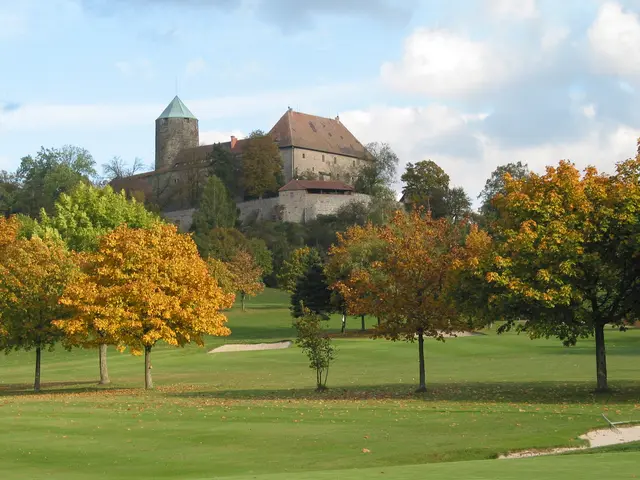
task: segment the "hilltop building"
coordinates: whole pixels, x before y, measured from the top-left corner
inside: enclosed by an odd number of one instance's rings
[[[369,161],[366,149],[342,123],[339,118],[326,118],[293,111],[290,107],[268,132],[279,147],[283,163],[283,175],[285,182],[277,197],[248,201],[236,198],[241,220],[252,218],[299,222],[311,220],[318,215],[334,213],[340,206],[355,200],[369,201],[367,196],[355,193],[352,184],[359,169]],[[189,195],[172,195],[173,191],[198,190],[184,185],[204,185],[211,162],[211,155],[216,145],[200,145],[198,120],[177,95],[156,120],[155,147],[155,170],[125,178],[114,179],[110,184],[117,190],[123,189],[138,197],[161,199],[162,213],[185,230],[190,229],[192,215],[197,207],[195,198]],[[240,158],[246,141],[232,136],[229,141],[218,145]],[[299,180],[300,176],[314,175],[318,181]]]

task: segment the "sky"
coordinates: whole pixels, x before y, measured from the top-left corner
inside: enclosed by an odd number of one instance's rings
[[[363,142],[388,142],[400,158],[399,175],[408,162],[432,159],[449,174],[452,186],[462,186],[475,200],[494,168],[505,163],[521,161],[537,172],[566,158],[581,168],[591,164],[612,173],[616,163],[635,155],[640,129],[640,0],[75,0],[0,0],[0,170],[15,170],[22,157],[41,149],[73,145],[89,149],[99,166],[116,155],[131,163],[138,156],[147,166],[154,163],[154,121],[177,92],[200,122],[200,142],[228,141],[231,135],[242,137],[257,129],[268,131],[288,107],[307,113],[339,119]]]

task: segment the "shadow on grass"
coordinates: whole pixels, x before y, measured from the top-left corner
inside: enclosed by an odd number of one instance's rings
[[[102,391],[114,388],[109,385],[99,385],[97,380],[91,381],[69,382],[42,382],[40,392],[34,392],[32,383],[8,384],[4,385],[0,384],[0,397],[7,396],[32,395],[59,393],[78,393],[92,391]]]
[[[439,383],[427,384],[427,393],[415,393],[415,386],[403,384],[393,385],[377,385],[346,387],[334,386],[323,392],[318,392],[310,388],[306,389],[258,390],[182,391],[174,388],[165,392],[170,396],[246,400],[284,400],[288,399],[307,400],[353,400],[412,399],[428,401],[491,402],[502,403],[545,403],[550,404],[573,403],[599,404],[614,403],[636,403],[640,395],[640,385],[632,382],[616,384],[609,393],[595,393],[593,384],[589,382],[525,382],[521,383],[501,382],[499,383]]]

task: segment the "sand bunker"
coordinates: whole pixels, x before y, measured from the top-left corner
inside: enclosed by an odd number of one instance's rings
[[[231,352],[250,351],[271,350],[284,349],[288,348],[292,345],[292,341],[281,341],[283,342],[271,343],[247,344],[228,344],[215,348],[207,353],[222,353]]]
[[[510,453],[506,455],[499,456],[498,459],[522,458],[556,454],[587,449],[592,448],[601,447],[640,441],[640,426],[634,426],[630,427],[608,428],[591,431],[578,437],[589,442],[589,446],[560,448],[545,450],[528,450]]]

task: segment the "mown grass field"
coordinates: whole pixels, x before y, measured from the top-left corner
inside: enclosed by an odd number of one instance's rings
[[[285,294],[270,290],[248,303],[249,312],[230,311],[231,338],[209,338],[205,349],[192,346],[182,349],[160,346],[151,354],[156,391],[143,391],[143,358],[109,351],[111,386],[97,387],[97,351],[61,350],[43,354],[43,393],[31,394],[34,354],[21,352],[0,357],[0,479],[101,479],[110,478],[253,479],[326,478],[361,479],[368,478],[429,479],[630,478],[640,475],[640,448],[636,445],[590,453],[518,460],[494,460],[498,454],[521,449],[579,445],[578,436],[590,429],[606,426],[602,412],[614,420],[640,419],[640,330],[607,331],[610,381],[614,393],[602,396],[592,394],[595,364],[591,340],[567,350],[556,340],[531,340],[523,336],[494,334],[426,342],[428,393],[418,396],[413,394],[417,379],[417,345],[362,338],[336,338],[337,357],[329,376],[329,392],[314,393],[315,377],[300,349],[206,354],[210,349],[223,343],[274,341],[294,338]],[[349,319],[349,329],[359,329],[359,319]],[[339,330],[339,319],[332,319],[331,328]]]

